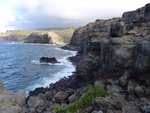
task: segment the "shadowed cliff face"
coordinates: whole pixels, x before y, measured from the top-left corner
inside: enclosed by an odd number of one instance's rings
[[[36,43],[47,44],[52,43],[51,38],[51,36],[50,38],[48,34],[34,33],[33,33],[31,34],[25,39],[24,43]]]
[[[140,74],[149,73],[150,71],[150,4],[148,4],[144,7],[140,8],[134,11],[126,12],[123,14],[122,18],[114,18],[107,20],[96,20],[95,22],[87,24],[87,25],[76,30],[74,33],[70,43],[69,46],[75,46],[79,49],[78,54],[80,55],[80,59],[77,65],[77,70],[79,78],[84,78],[85,81],[92,80],[96,76],[100,75],[101,72],[108,72],[112,73],[123,72],[127,70],[128,70],[135,74],[136,73]]]

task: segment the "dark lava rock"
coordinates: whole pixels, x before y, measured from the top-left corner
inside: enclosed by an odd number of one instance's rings
[[[52,64],[57,63],[61,63],[57,61],[55,57],[50,58],[46,57],[42,57],[41,59],[40,57],[40,63],[44,62],[47,63],[54,63]]]

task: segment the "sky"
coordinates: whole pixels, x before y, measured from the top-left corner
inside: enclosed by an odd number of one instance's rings
[[[123,13],[123,12],[128,11],[134,10],[141,7],[145,6],[150,1],[148,0],[0,0],[0,32],[4,32],[2,31],[17,29],[15,30],[32,29],[37,29],[58,28],[77,27],[86,25],[87,23],[95,21],[97,19],[107,19],[115,17],[121,17]]]

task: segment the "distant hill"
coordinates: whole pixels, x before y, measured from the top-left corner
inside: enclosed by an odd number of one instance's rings
[[[56,42],[60,41],[62,43],[69,43],[73,34],[73,33],[75,29],[73,28],[69,28],[65,29],[53,29],[37,30],[8,30],[5,32],[0,33],[0,40],[16,41],[24,41],[30,34],[35,33],[41,33],[45,34],[45,33],[49,34],[50,37]]]

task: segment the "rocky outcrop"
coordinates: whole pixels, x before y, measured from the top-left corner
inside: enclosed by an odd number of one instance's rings
[[[78,58],[80,59],[76,66],[77,72],[76,77],[77,83],[80,81],[88,82],[91,81],[97,77],[104,74],[101,73],[118,73],[123,74],[123,72],[127,70],[131,72],[133,77],[135,74],[137,78],[145,78],[146,74],[150,72],[150,45],[150,14],[149,10],[150,4],[145,5],[145,6],[134,11],[126,12],[122,15],[122,18],[115,18],[107,20],[97,20],[93,23],[90,23],[85,26],[80,28],[75,31],[71,41],[69,45],[70,46],[72,45],[77,47],[79,51],[78,52]],[[143,76],[141,76],[141,73],[143,73]]]
[[[11,91],[7,90],[3,88],[3,84],[1,80],[0,82],[0,112],[3,113],[23,113],[23,107],[25,104],[25,92],[23,90],[19,90],[19,91],[15,93]]]
[[[40,63],[54,63],[52,64],[57,63],[61,63],[57,61],[55,57],[50,58],[46,57],[41,57],[40,59]]]
[[[47,44],[53,43],[50,36],[48,34],[38,33],[34,33],[30,34],[25,40],[24,43],[34,43]]]

